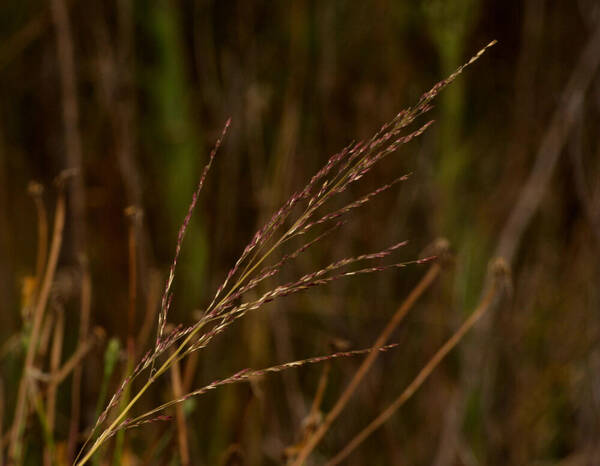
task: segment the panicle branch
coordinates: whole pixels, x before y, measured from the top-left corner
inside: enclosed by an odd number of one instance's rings
[[[335,359],[344,358],[362,355],[375,351],[382,352],[388,351],[397,347],[398,343],[392,343],[381,347],[347,351],[324,355],[285,363],[261,369],[255,370],[249,368],[243,369],[228,377],[214,381],[207,385],[161,405],[141,415],[134,418],[127,419],[120,424],[115,430],[110,433],[112,437],[118,430],[134,428],[155,421],[170,420],[170,417],[162,415],[154,416],[158,413],[172,406],[183,402],[193,397],[202,395],[221,386],[248,381],[250,378],[260,377],[272,373],[281,372],[288,369],[301,367],[307,365],[319,363]]]

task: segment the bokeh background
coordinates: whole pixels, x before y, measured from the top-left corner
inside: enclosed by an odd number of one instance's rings
[[[455,257],[391,338],[400,348],[381,355],[349,405],[311,457],[311,464],[323,464],[402,391],[427,361],[475,307],[481,295],[489,260],[502,254],[512,269],[512,294],[467,337],[405,406],[348,458],[345,464],[466,465],[600,465],[600,164],[598,134],[600,103],[600,5],[595,1],[365,1],[49,0],[0,3],[0,328],[4,433],[10,427],[27,337],[39,226],[28,184],[41,183],[45,208],[51,223],[58,193],[52,181],[67,167],[80,173],[68,182],[68,212],[63,245],[49,307],[49,329],[64,316],[63,362],[98,327],[106,337],[87,355],[79,369],[80,384],[67,377],[59,389],[54,433],[58,462],[69,460],[69,430],[83,432],[94,423],[103,378],[105,347],[112,337],[120,342],[120,356],[108,387],[111,394],[127,369],[128,350],[139,355],[152,344],[159,301],[180,227],[207,156],[228,116],[233,124],[207,181],[179,260],[170,323],[191,323],[208,302],[256,229],[334,153],[351,141],[365,138],[493,39],[500,41],[438,97],[431,115],[437,122],[423,135],[380,164],[347,195],[347,201],[410,171],[411,178],[355,212],[336,237],[302,256],[280,276],[286,281],[338,258],[379,250],[401,239],[411,240],[400,256],[412,260],[440,236],[448,239]],[[207,347],[185,373],[189,389],[248,367],[256,368],[333,351],[337,347],[368,348],[427,267],[419,265],[345,281],[276,302],[242,320]],[[299,441],[323,369],[318,365],[217,390],[185,404],[191,464],[282,464],[284,449]],[[152,424],[129,433],[103,451],[104,464],[181,464],[176,422]],[[326,413],[357,368],[361,358],[333,361],[321,409]],[[41,464],[44,435],[34,414],[28,419],[26,464]],[[137,281],[134,319],[127,322],[130,301],[129,245],[132,237],[136,246]],[[173,397],[173,386],[168,377],[142,401],[147,408]],[[82,286],[91,283],[90,323],[80,321]],[[131,205],[140,212],[135,221],[124,210]]]

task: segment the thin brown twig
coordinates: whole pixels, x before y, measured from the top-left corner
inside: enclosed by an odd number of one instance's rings
[[[129,276],[128,285],[128,299],[129,303],[127,322],[128,333],[127,346],[127,352],[131,355],[132,363],[135,356],[135,322],[136,310],[137,288],[137,233],[140,215],[140,210],[135,206],[130,206],[125,209],[125,214],[128,218],[129,222],[128,231],[128,272]]]
[[[59,370],[61,358],[64,336],[64,309],[58,309],[53,338],[50,359],[50,369],[51,373],[55,373]],[[53,436],[56,412],[56,398],[59,382],[52,380],[47,389],[46,417],[49,435]],[[44,458],[44,462],[45,466],[51,466],[53,463],[52,452],[48,445],[45,445]]]
[[[177,438],[179,449],[180,459],[182,466],[190,466],[190,460],[187,428],[183,404],[177,404],[175,407],[176,412],[177,430],[178,434]],[[171,381],[175,398],[180,398],[185,392],[183,391],[182,384],[180,366],[177,360],[171,367]]]
[[[38,237],[36,261],[35,284],[35,295],[36,299],[39,292],[47,258],[48,236],[48,226],[47,215],[42,196],[43,192],[43,186],[40,184],[35,182],[31,182],[28,187],[29,193],[33,199],[35,204],[38,221]]]
[[[315,394],[309,415],[309,419],[314,419],[318,414],[320,410],[321,404],[323,400],[326,388],[331,367],[331,362],[327,361],[324,366],[320,377],[316,393]]]
[[[136,104],[136,92],[133,80],[135,73],[135,50],[133,46],[135,41],[134,14],[133,0],[117,0],[116,5],[116,30],[114,44],[105,21],[98,21],[97,47],[99,51],[99,63],[102,63],[98,75],[103,91],[103,103],[111,118],[115,152],[124,189],[127,204],[137,206],[140,213],[139,220],[136,228],[138,292],[138,302],[144,301],[148,310],[155,304],[153,297],[152,279],[154,259],[150,244],[150,234],[142,214],[143,199],[142,178],[139,164],[136,158],[137,149],[136,132],[137,119]],[[138,338],[145,334],[146,328],[139,326],[145,330],[139,333],[136,344],[138,351],[145,346],[146,338]]]
[[[68,449],[67,450],[69,459],[73,458],[76,446],[79,430],[81,388],[82,366],[76,366],[73,373],[71,410]],[[82,273],[80,315],[80,328],[78,345],[81,347],[87,341],[91,306],[91,278],[85,257],[82,257]]]
[[[80,305],[79,344],[86,341],[89,329],[91,301],[91,281],[86,252],[85,215],[85,193],[83,177],[82,150],[81,136],[79,130],[79,112],[73,42],[69,20],[69,13],[66,0],[52,0],[50,3],[52,19],[56,33],[57,60],[59,65],[66,150],[67,160],[69,168],[76,170],[78,176],[73,179],[71,191],[72,212],[75,249],[81,274]],[[79,427],[82,368],[76,368],[73,375],[71,399],[71,409],[68,445],[68,458],[73,458]]]
[[[45,359],[47,353],[51,338],[52,332],[54,325],[55,316],[51,313],[46,313],[40,334],[38,342],[38,347],[36,355],[41,360]]]
[[[183,392],[187,392],[190,391],[194,378],[196,374],[197,366],[199,361],[200,353],[198,352],[193,352],[188,358],[184,371],[182,385]]]
[[[305,418],[303,422],[303,431],[301,440],[297,443],[287,447],[284,450],[284,456],[291,460],[297,456],[321,421],[321,413],[320,409],[326,388],[331,367],[331,361],[326,361],[320,376],[316,392],[309,413]]]
[[[309,439],[293,464],[296,466],[301,466],[319,442],[323,437],[331,425],[343,410],[364,377],[371,367],[380,352],[374,351],[367,356],[342,394],[321,425]],[[404,301],[390,320],[375,342],[372,348],[379,348],[385,345],[392,333],[407,314],[417,300],[427,289],[433,282],[442,269],[438,263],[434,263]]]
[[[160,273],[157,269],[151,269],[148,274],[147,295],[145,306],[145,314],[142,326],[136,339],[138,348],[144,348],[149,339],[153,329],[154,324],[156,320],[156,316],[159,310],[161,294],[161,285],[162,283]]]
[[[465,335],[485,313],[497,297],[503,288],[500,274],[507,270],[504,260],[498,260],[493,267],[493,278],[492,285],[484,296],[475,310],[463,323],[459,328],[434,355],[397,399],[382,412],[357,435],[337,454],[326,465],[333,466],[340,463],[370,435],[390,418],[421,386],[445,357],[462,339]]]
[[[24,418],[27,411],[27,379],[33,366],[35,356],[46,306],[54,276],[62,243],[65,217],[65,197],[63,188],[64,172],[59,185],[59,192],[54,221],[54,227],[48,262],[39,296],[36,305],[33,318],[33,323],[25,360],[23,373],[19,385],[10,443],[10,457],[14,463],[19,463],[21,451],[21,437]]]
[[[62,367],[56,371],[49,374],[46,374],[32,369],[31,376],[36,379],[58,385],[64,381],[69,375],[73,371],[77,368],[82,360],[96,344],[100,340],[104,338],[104,331],[99,328],[86,341],[79,345],[77,349],[65,363]]]

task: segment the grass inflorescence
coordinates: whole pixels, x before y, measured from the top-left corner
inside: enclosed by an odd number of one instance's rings
[[[341,259],[291,281],[278,285],[257,296],[249,294],[268,278],[276,278],[284,264],[295,259],[312,245],[322,240],[345,223],[340,218],[372,200],[377,195],[409,177],[403,175],[356,200],[336,209],[328,209],[331,200],[360,180],[379,162],[425,132],[433,122],[429,121],[414,130],[408,129],[417,119],[431,110],[433,99],[491,46],[493,41],[446,79],[438,83],[421,96],[416,105],[400,112],[390,121],[384,124],[370,139],[352,143],[329,158],[325,164],[309,181],[304,188],[294,193],[253,236],[196,322],[189,326],[180,325],[167,332],[168,315],[173,299],[172,286],[176,276],[176,269],[185,234],[204,183],[230,124],[228,120],[211,153],[178,234],[174,258],[171,265],[161,301],[156,341],[122,383],[98,418],[84,449],[80,453],[77,465],[85,465],[104,443],[120,430],[138,427],[149,422],[172,419],[163,413],[166,408],[223,385],[244,381],[254,376],[332,359],[367,353],[374,349],[344,352],[283,364],[258,371],[247,369],[176,398],[141,415],[131,416],[132,409],[152,384],[180,360],[207,346],[211,340],[249,312],[258,310],[271,301],[343,278],[363,274],[368,274],[433,260],[436,256],[410,261],[393,260],[387,264],[380,261],[393,256],[407,241],[401,241],[379,251]],[[149,376],[139,389],[131,393],[128,403],[119,403],[127,387],[146,370]],[[293,240],[303,240],[299,248],[287,253],[282,250]],[[389,349],[395,345],[376,345],[375,350],[380,351]],[[278,253],[282,257],[272,265],[267,265]]]

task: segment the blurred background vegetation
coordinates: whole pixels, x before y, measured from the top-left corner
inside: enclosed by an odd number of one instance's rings
[[[405,260],[415,258],[438,237],[449,239],[455,259],[391,338],[402,346],[379,357],[369,376],[310,460],[321,465],[402,391],[424,364],[472,310],[480,297],[489,259],[502,254],[512,267],[513,291],[510,300],[494,310],[401,410],[349,457],[346,464],[467,465],[600,465],[600,146],[598,142],[600,95],[597,58],[600,54],[600,5],[594,0],[555,2],[543,0],[367,1],[53,0],[0,3],[0,340],[2,344],[2,425],[11,426],[30,322],[31,281],[35,274],[39,223],[28,185],[32,180],[44,186],[43,201],[51,224],[58,194],[52,180],[67,167],[79,172],[69,183],[64,243],[50,297],[48,333],[64,318],[63,362],[98,326],[108,336],[84,358],[78,370],[59,387],[53,434],[57,464],[68,460],[80,433],[94,423],[104,378],[112,394],[135,353],[137,359],[152,343],[158,304],[181,224],[208,153],[229,115],[233,126],[210,174],[180,258],[170,322],[191,324],[214,292],[256,229],[333,154],[352,140],[365,138],[494,38],[500,43],[441,94],[433,111],[434,127],[378,166],[351,194],[356,196],[410,171],[412,177],[354,214],[333,241],[305,255],[282,275],[286,280],[338,258],[381,249],[398,240],[409,239]],[[337,347],[368,348],[426,267],[415,267],[347,280],[273,304],[239,322],[182,369],[186,388],[194,388],[247,367],[259,367],[330,352]],[[299,441],[323,369],[313,366],[217,390],[185,404],[191,464],[281,464],[285,448]],[[181,464],[176,422],[151,424],[118,437],[102,454],[108,464]],[[353,359],[333,362],[322,406],[326,413],[361,361]],[[35,415],[29,416],[25,438],[25,464],[40,464],[48,437]],[[128,319],[130,305],[129,236],[137,246],[134,315]],[[143,402],[147,409],[174,396],[168,376]],[[114,371],[105,376],[105,349],[114,336],[121,344]],[[91,284],[90,315],[82,321],[86,284]],[[132,205],[142,214],[133,218],[123,212]]]

